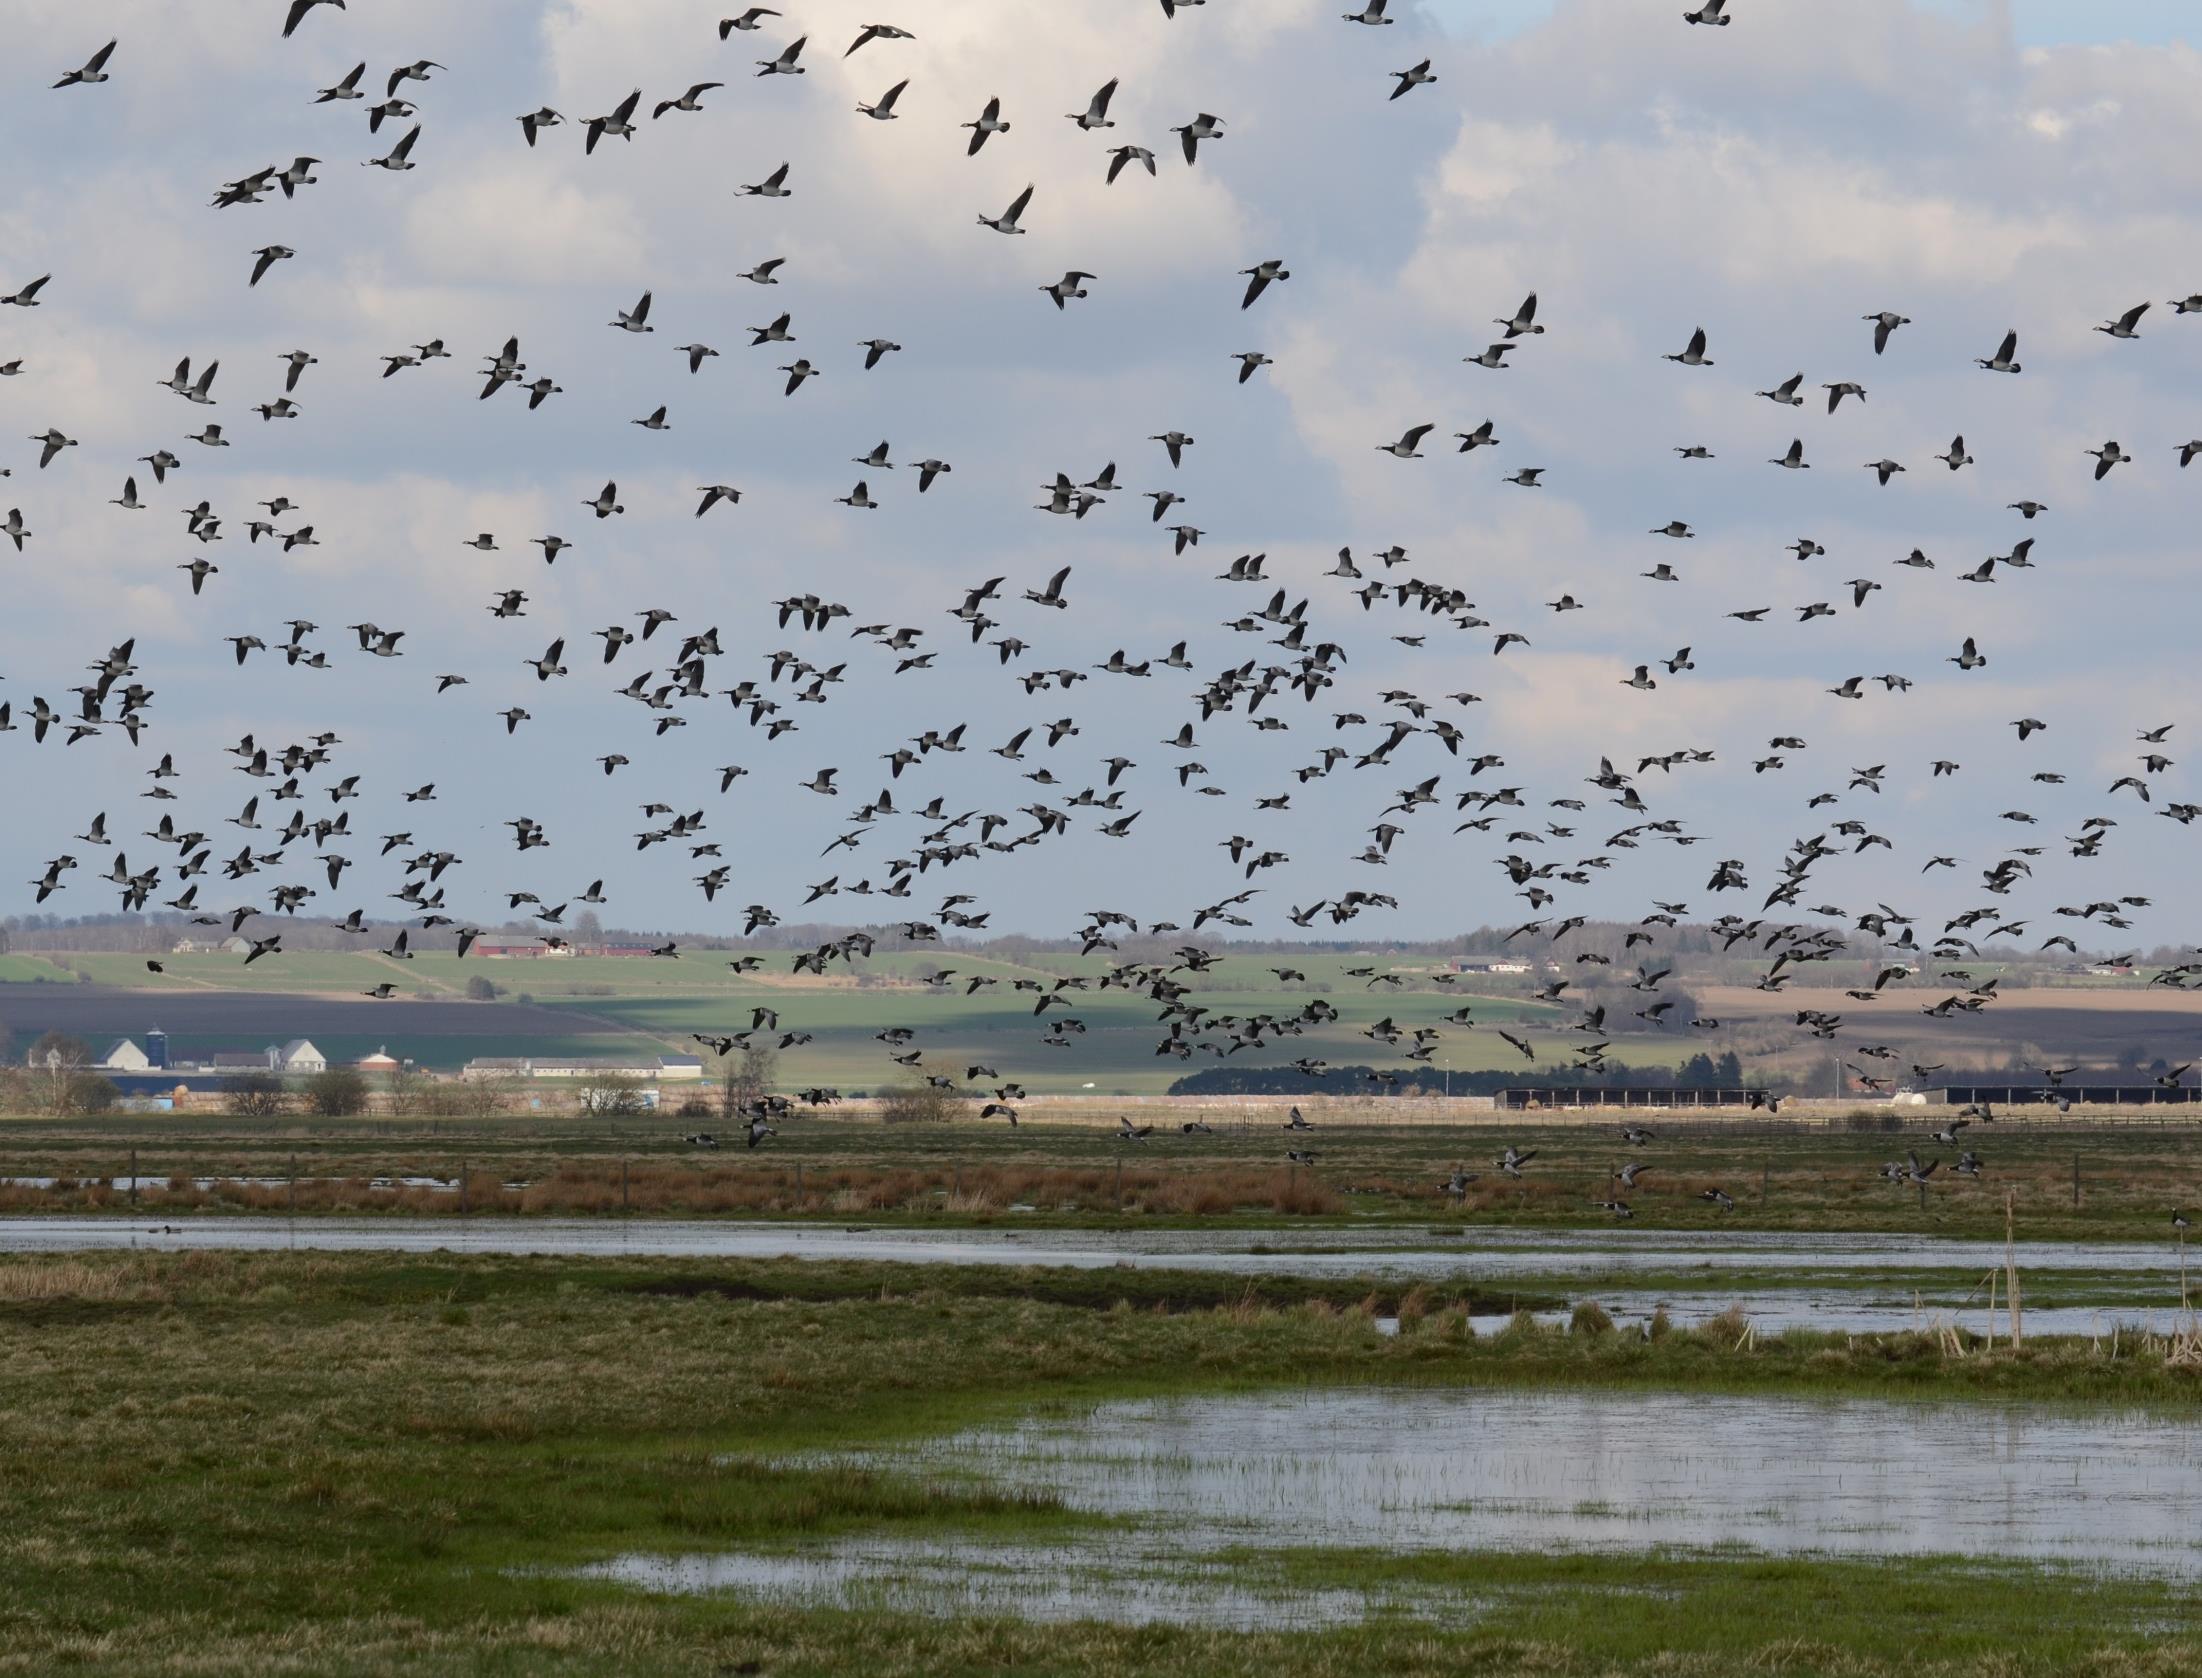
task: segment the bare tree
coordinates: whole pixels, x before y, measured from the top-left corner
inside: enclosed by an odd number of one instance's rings
[[[235,1115],[262,1117],[275,1115],[285,1110],[288,1092],[283,1081],[273,1073],[253,1071],[234,1075],[226,1081],[224,1092],[230,1112]]]
[[[615,1116],[633,1115],[647,1110],[642,1087],[637,1079],[614,1073],[604,1073],[582,1081],[579,1092],[581,1104],[585,1110],[595,1114]]]
[[[113,1086],[95,1077],[87,1070],[94,1064],[90,1047],[81,1039],[51,1029],[36,1040],[25,1056],[25,1073],[29,1097],[40,1111],[59,1117],[84,1110],[84,1099],[93,1093],[88,1087],[93,1081],[105,1086],[111,1097]]]
[[[743,1106],[759,1101],[773,1090],[777,1069],[777,1050],[768,1043],[753,1041],[745,1045],[740,1057],[728,1056],[722,1059],[720,1117],[730,1123]]]

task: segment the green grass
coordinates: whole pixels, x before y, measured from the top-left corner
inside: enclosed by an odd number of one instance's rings
[[[1040,1539],[1079,1519],[1044,1499],[785,1458],[818,1447],[902,1439],[1008,1416],[1027,1404],[1320,1381],[1488,1383],[2145,1403],[2191,1408],[2202,1377],[2132,1352],[2116,1363],[2066,1344],[1950,1361],[1923,1339],[1778,1341],[1737,1352],[1723,1335],[1466,1337],[1454,1311],[1419,1317],[1389,1340],[1359,1311],[1252,1295],[1216,1304],[1216,1279],[908,1271],[895,1267],[191,1254],[0,1259],[0,1625],[0,1671],[111,1673],[1078,1673],[1336,1675],[1382,1672],[2021,1674],[2086,1668],[2108,1676],[2197,1672],[2187,1593],[2139,1582],[1916,1558],[1893,1564],[1728,1557],[1413,1556],[1289,1549],[1260,1561],[1299,1584],[1388,1581],[1462,1593],[1462,1608],[1432,1620],[1299,1635],[949,1621],[641,1595],[559,1571],[612,1553],[775,1545],[848,1533]]]

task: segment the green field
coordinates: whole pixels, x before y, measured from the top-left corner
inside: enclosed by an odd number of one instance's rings
[[[379,983],[394,983],[400,999],[461,1002],[469,979],[486,978],[508,1003],[523,998],[572,1022],[512,1019],[508,1028],[469,1031],[453,1020],[428,1036],[396,1041],[367,1014],[311,1033],[326,1053],[356,1056],[383,1044],[426,1065],[449,1069],[476,1055],[577,1055],[696,1050],[690,1034],[724,1035],[750,1026],[753,1007],[776,1009],[781,1030],[815,1034],[782,1058],[780,1082],[866,1089],[939,1070],[961,1079],[968,1066],[982,1063],[1038,1092],[1160,1093],[1179,1077],[1219,1063],[1204,1051],[1184,1061],[1154,1053],[1164,1033],[1153,1000],[1123,989],[1068,991],[1072,1006],[1034,1016],[1035,993],[1012,990],[1015,981],[1096,980],[1113,965],[1103,957],[1045,956],[1027,963],[957,952],[884,954],[861,966],[870,983],[822,983],[792,979],[786,953],[773,953],[763,974],[734,974],[725,952],[696,952],[673,959],[460,960],[446,953],[400,961],[365,951],[274,955],[248,966],[221,953],[160,957],[165,972],[150,974],[142,957],[116,954],[64,955],[69,971],[29,957],[6,958],[57,980],[140,991],[128,1007],[102,1015],[102,1032],[134,1035],[159,1014],[161,997],[204,998],[229,992],[358,998]],[[1532,1067],[1488,1026],[1528,1036],[1542,1064],[1563,1061],[1580,1036],[1558,1032],[1577,1012],[1435,983],[1425,971],[1401,971],[1397,987],[1347,975],[1357,965],[1389,971],[1382,956],[1230,957],[1206,974],[1180,974],[1213,1015],[1290,1014],[1320,995],[1342,1018],[1234,1057],[1233,1064],[1276,1066],[1304,1056],[1340,1064],[1405,1065],[1403,1050],[1363,1035],[1385,1017],[1404,1032],[1431,1025],[1443,1032],[1431,1070],[1461,1072]],[[1633,1065],[1670,1065],[1710,1044],[1679,1030],[1620,1036],[1612,1053]],[[194,1049],[256,1048],[287,1033],[262,1027],[246,1012],[232,1028],[195,1028]],[[915,1028],[926,1063],[917,1071],[895,1067],[875,1034],[894,1025]],[[1066,1050],[1041,1043],[1047,1024],[1068,1014],[1088,1027]],[[958,979],[943,988],[920,983],[920,973],[953,969]],[[1473,1010],[1475,1029],[1444,1022],[1463,1005]],[[963,981],[983,974],[1000,982],[970,995]],[[1302,971],[1306,980],[1281,984],[1275,966]]]

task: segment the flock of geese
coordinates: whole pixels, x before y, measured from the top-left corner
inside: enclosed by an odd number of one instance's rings
[[[558,531],[512,545],[513,582],[488,600],[469,668],[420,668],[401,594],[362,597],[356,622],[285,618],[280,580],[213,557],[320,546],[314,510],[281,493],[239,510],[223,504],[224,467],[270,425],[311,423],[321,358],[309,346],[280,357],[280,388],[247,405],[263,426],[233,437],[210,413],[230,398],[221,357],[184,356],[160,383],[195,414],[144,454],[124,439],[68,435],[26,420],[17,432],[36,448],[0,528],[25,558],[69,559],[41,542],[51,504],[41,475],[69,450],[111,461],[121,519],[152,513],[153,544],[177,545],[176,611],[221,620],[235,667],[278,658],[301,673],[347,661],[383,661],[389,682],[432,684],[440,704],[490,671],[515,669],[539,705],[574,686],[631,706],[634,752],[604,752],[582,768],[594,794],[652,773],[636,764],[671,729],[705,727],[747,749],[697,785],[649,785],[635,849],[691,877],[700,920],[750,938],[785,921],[863,908],[868,924],[796,952],[791,971],[824,977],[858,970],[891,937],[902,947],[991,936],[986,862],[1072,835],[1137,843],[1142,815],[1159,798],[1212,801],[1231,886],[1177,918],[1143,908],[1086,910],[1074,926],[1085,955],[1110,963],[1090,974],[1049,981],[940,970],[925,983],[936,994],[996,989],[1031,1008],[1037,1049],[1076,1052],[1079,995],[1114,988],[1152,1002],[1156,1055],[1186,1061],[1243,1054],[1284,1057],[1313,1078],[1328,1067],[1293,1041],[1340,1010],[1314,990],[1266,1012],[1217,1012],[1190,982],[1231,958],[1214,940],[1256,925],[1254,901],[1292,863],[1293,798],[1339,804],[1359,792],[1372,817],[1360,852],[1324,863],[1330,881],[1283,917],[1313,939],[1396,933],[1399,898],[1380,888],[1394,846],[1419,825],[1485,842],[1485,879],[1522,905],[1511,940],[1578,969],[1603,959],[1576,951],[1570,895],[1627,862],[1627,853],[1708,844],[1727,849],[1674,806],[1660,808],[1691,768],[1716,761],[1701,745],[1621,761],[1589,752],[1571,785],[1506,783],[1506,742],[1477,724],[1473,660],[1534,657],[1534,623],[1491,623],[1432,555],[1340,547],[1319,601],[1265,571],[1266,554],[1235,556],[1214,572],[1230,656],[1195,652],[1195,637],[1157,618],[1166,650],[1078,647],[1073,606],[1119,585],[1045,556],[1051,520],[1075,526],[1116,499],[1149,502],[1147,522],[1175,562],[1208,535],[1184,515],[1199,438],[1173,426],[1128,447],[1147,449],[1161,487],[1137,491],[1112,459],[1091,477],[1062,469],[1038,486],[1029,577],[1003,572],[947,589],[947,622],[907,623],[862,601],[836,599],[823,575],[758,612],[785,643],[767,659],[724,647],[707,600],[677,613],[638,595],[631,612],[582,635],[521,640],[530,602],[555,600],[576,542]],[[288,739],[248,732],[209,763],[162,750],[152,649],[124,633],[91,658],[79,679],[44,673],[0,703],[0,729],[64,750],[121,740],[111,784],[161,803],[133,867],[103,810],[29,882],[40,905],[71,889],[73,873],[112,890],[122,910],[168,909],[251,938],[246,962],[281,962],[284,919],[319,914],[398,960],[421,947],[465,954],[496,910],[533,916],[537,937],[565,942],[563,915],[573,905],[609,902],[601,880],[559,902],[495,878],[500,865],[462,855],[435,829],[436,785],[377,785],[345,770],[343,738],[318,723],[282,730]],[[1675,927],[1707,926],[1724,947],[1762,954],[1761,989],[1777,993],[1818,965],[1883,955],[1851,1015],[1802,1008],[1797,1025],[1831,1041],[1840,1032],[1862,1089],[1886,1088],[1901,1057],[1859,1018],[1924,979],[1923,1011],[1941,1021],[1982,1013],[1997,992],[1963,967],[1990,939],[2078,950],[2075,935],[2131,926],[2147,896],[2108,885],[2081,903],[2020,906],[2038,860],[2050,853],[2097,859],[2125,821],[2202,817],[2202,807],[2161,793],[2173,724],[2149,726],[2100,808],[2054,828],[2032,810],[2001,813],[2012,841],[1977,861],[1977,902],[1941,923],[1881,903],[1845,906],[1814,881],[1823,864],[1894,844],[1872,814],[1885,785],[1902,785],[1885,763],[1848,767],[1806,802],[1805,826],[1771,869],[1720,856],[1705,864],[1703,894],[1726,910],[1653,900],[1628,938],[1645,1030],[1709,1030],[1719,1022],[1665,1017],[1659,945]],[[364,105],[373,147],[359,162],[398,175],[437,167],[427,92],[465,89],[465,71],[423,58],[372,73],[364,60],[324,84],[313,63],[341,38],[345,0],[262,0],[299,57],[300,146],[330,147],[325,106]],[[541,106],[514,115],[522,151],[546,168],[585,172],[606,144],[667,144],[705,132],[730,83],[704,79],[657,99],[608,97],[596,115]],[[424,378],[435,362],[480,356],[477,386],[449,398],[516,434],[562,394],[558,344],[523,344],[517,334],[467,350],[435,335],[382,356],[381,379]],[[808,0],[719,20],[715,42],[761,38],[748,97],[807,97],[822,53],[878,68],[886,81],[915,31],[866,22],[845,45],[820,41],[803,21]],[[70,333],[99,334],[82,303],[84,275],[40,273],[0,296],[0,387],[21,415],[61,375],[6,351],[7,316],[61,317]],[[1038,122],[1067,121],[1105,139],[1118,127],[1118,77],[1060,117],[1030,88],[1004,90],[960,125],[971,158],[1012,154]],[[1189,111],[1167,144],[1101,143],[1093,162],[1109,191],[1130,192],[1161,169],[1226,169],[1235,127],[1225,115]],[[1185,695],[1181,724],[1145,742],[1114,739],[1107,756],[1065,744],[1111,722],[1107,705],[1063,715],[1078,685],[1175,682]],[[982,1114],[1015,1122],[1023,1085],[983,1064],[940,1065],[921,1022],[879,1032],[894,1075],[969,1096]],[[321,158],[301,151],[220,184],[207,215],[283,229],[284,205],[329,190]],[[1462,360],[1498,391],[1535,378],[1537,347],[1577,326],[1529,291]],[[800,901],[751,899],[740,876],[744,845],[781,844],[822,816],[839,866]],[[1748,626],[1872,610],[1873,596],[1950,563],[1915,548],[1882,573],[1810,590],[1830,597],[1784,606],[1740,602],[1726,617]],[[1002,683],[1002,707],[985,721],[924,727],[914,711],[925,673],[953,661]],[[880,729],[873,763],[823,765],[806,756],[801,732],[807,706],[851,703]],[[854,444],[850,513],[877,511],[872,485],[891,472],[914,478],[917,494],[955,495],[953,463],[898,457],[889,439]],[[1351,675],[1354,653],[1376,637],[1410,651],[1458,633],[1446,673],[1430,691]],[[1296,260],[1265,255],[1213,282],[1238,298],[1237,318],[1281,353],[1272,318]],[[1854,377],[1819,382],[1798,372],[1747,395],[1794,414],[1825,395],[1818,424],[1876,412],[1870,388]],[[1870,471],[1883,489],[1929,464],[1808,446],[1801,425],[1768,462],[1785,472]],[[1239,740],[1296,729],[1316,737],[1290,784],[1248,790],[1236,775]],[[861,376],[924,349],[872,336],[845,368],[805,353],[775,365],[791,404],[822,376]],[[109,41],[52,85],[67,99],[127,99],[129,43]],[[771,256],[739,274],[767,298],[783,285],[798,295],[749,331],[749,350],[790,347],[802,276]],[[927,772],[967,751],[1001,762],[999,797],[967,808],[927,788]],[[754,1041],[798,1051],[813,1036],[760,1006],[743,1029],[698,1035],[716,1055],[737,1055]],[[643,352],[661,324],[651,289],[629,291],[574,334],[616,330]],[[2016,587],[2049,558],[2015,532],[2009,549],[1954,573],[1965,582]],[[2174,452],[2182,468],[2202,443],[2155,440],[2130,453],[2116,438],[2090,450],[2094,482]],[[1845,673],[1825,688],[1829,711],[1901,694],[1927,676]],[[1675,322],[1672,378],[1714,382],[1718,347],[1704,327]],[[571,486],[568,512],[584,532],[628,512],[617,479]],[[1697,647],[1613,671],[1613,687],[1645,693],[1697,670]],[[1604,1066],[1610,1028],[1604,1005],[1588,1008],[1561,1032],[1575,1067]],[[815,1087],[759,1098],[743,1116],[750,1148],[799,1107],[836,1098]],[[1860,358],[1901,357],[1912,320],[1878,305],[1863,313]],[[275,292],[301,251],[263,234],[235,283]],[[1005,240],[1027,233],[1052,184],[1036,178],[977,228]],[[1427,1062],[1441,1030],[1380,1021],[1363,1032],[1380,1050]],[[551,757],[560,745],[524,704],[494,709],[497,731]],[[1368,446],[1416,471],[1439,424],[1422,418]],[[396,871],[385,913],[343,904],[347,871]],[[795,156],[739,187],[739,197],[783,200],[801,188],[805,165]],[[696,485],[692,518],[738,520],[745,489],[727,481]],[[2094,327],[2124,355],[2152,321],[2150,302],[2133,304]],[[2009,503],[2016,529],[2055,531],[2055,485]],[[1032,277],[1055,313],[1085,301],[1095,273]],[[1977,365],[1998,378],[2022,377],[2021,331],[2006,331]],[[516,813],[507,823],[511,860],[555,842],[549,824]],[[676,351],[688,377],[705,377],[723,352],[692,325]],[[1214,346],[1240,387],[1277,365],[1268,350]],[[1808,741],[1784,727],[1752,763],[1758,775],[1785,771]],[[1953,632],[1949,682],[1990,665],[1997,649]],[[1459,454],[1507,448],[1504,416],[1450,434]],[[898,121],[911,77],[894,79],[855,112],[876,123]],[[1149,27],[1197,30],[1199,8],[1234,0],[1163,0]],[[1383,104],[1439,80],[1428,59],[1393,69]],[[1980,471],[1963,435],[1933,462],[1946,475]],[[1381,39],[1387,0],[1342,14],[1346,25]],[[1522,462],[1503,481],[1526,492],[1549,489],[1550,468]],[[649,434],[671,430],[668,404],[619,418]],[[507,552],[497,533],[453,531],[451,541],[486,554]],[[1683,545],[1700,533],[1681,519],[1647,527],[1649,538]],[[2174,988],[2202,985],[2202,963],[2180,965],[2157,980]],[[1688,24],[1728,27],[1726,0],[1685,14]],[[170,813],[179,783],[207,806],[194,820]],[[713,808],[741,783],[758,800],[743,815]],[[1688,439],[1670,446],[1683,471],[1714,451]],[[2021,745],[2054,728],[2043,717],[2010,719]],[[708,23],[676,61],[712,62]],[[2028,786],[2053,789],[2067,779],[2044,757]],[[1079,869],[1065,861],[1051,875],[1075,902]],[[1790,549],[1800,566],[1828,551],[1809,535]],[[1911,1158],[1899,1180],[1922,1183],[1938,1166]],[[1545,603],[1555,617],[1586,608],[1571,592]],[[244,804],[227,813],[232,773],[250,781]],[[1673,561],[1639,574],[1653,585],[1679,580]],[[1516,1177],[1532,1156],[1510,1150],[1495,1163]],[[1540,1056],[1530,1040],[1500,1032],[1526,1063]],[[1196,876],[1182,857],[1165,862],[1171,884]],[[767,957],[710,954],[755,973]],[[12,645],[19,666],[41,662],[45,649]],[[1445,1017],[1443,1029],[1476,1026],[1471,1007]],[[1474,919],[1450,905],[1423,928]],[[2202,312],[2201,294],[2168,305],[2176,316]],[[668,940],[655,953],[666,959],[701,953]],[[1961,764],[1937,757],[1930,777],[1957,776]],[[1475,1174],[1456,1172],[1446,1192],[1463,1195]],[[1734,1203],[1719,1189],[1705,1197],[1724,1210]]]

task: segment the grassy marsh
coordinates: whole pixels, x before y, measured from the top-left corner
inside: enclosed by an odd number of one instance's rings
[[[1953,1176],[1954,1150],[1927,1134],[1949,1117],[1926,1109],[1890,1130],[1654,1120],[1655,1144],[1631,1149],[1610,1126],[1519,1113],[1472,1127],[1322,1124],[1305,1137],[1211,1113],[1212,1133],[1181,1134],[1165,1112],[1153,1137],[1131,1145],[1088,1125],[965,1123],[891,1126],[826,1109],[793,1117],[763,1149],[696,1150],[681,1137],[709,1120],[527,1116],[479,1120],[305,1120],[156,1115],[0,1122],[0,1178],[59,1178],[56,1188],[0,1185],[0,1214],[109,1210],[128,1202],[105,1185],[131,1168],[172,1185],[141,1190],[139,1204],[178,1213],[288,1211],[290,1173],[299,1173],[298,1212],[444,1214],[463,1210],[455,1194],[372,1184],[379,1178],[468,1176],[467,1213],[872,1218],[951,1227],[1006,1219],[1068,1225],[1395,1221],[1433,1226],[1584,1227],[1611,1221],[1594,1203],[1621,1192],[1638,1228],[1919,1233],[2001,1237],[2007,1193],[2027,1240],[2169,1239],[2172,1208],[2202,1206],[2202,1126],[2148,1123],[2057,1125],[2010,1119],[1966,1130],[1963,1143],[1985,1161],[1980,1178]],[[1881,1180],[1880,1165],[1912,1151],[1946,1162],[1924,1192]],[[1493,1170],[1491,1159],[1507,1143],[1537,1152],[1518,1181]],[[1441,1187],[1456,1166],[1478,1174],[1457,1203]],[[1634,1188],[1617,1190],[1610,1174],[1628,1162],[1649,1167]],[[1312,1166],[1285,1160],[1287,1145],[1313,1151]],[[1701,1198],[1711,1188],[1731,1195],[1732,1212]],[[271,1179],[198,1188],[202,1179]]]
[[[1275,1562],[1310,1580],[1435,1569],[1505,1612],[1296,1635],[932,1620],[642,1595],[556,1571],[624,1551],[726,1548],[872,1531],[1044,1535],[1076,1519],[1043,1499],[763,1459],[815,1447],[938,1432],[1042,1402],[1330,1381],[1604,1386],[2196,1405],[2202,1373],[2132,1341],[2117,1360],[2077,1342],[1952,1358],[1928,1337],[1788,1337],[1738,1349],[1725,1326],[1655,1338],[1533,1329],[1474,1335],[1457,1298],[1427,1290],[1387,1300],[1344,1288],[1157,1273],[969,1272],[787,1262],[716,1264],[197,1253],[0,1259],[0,1626],[0,1672],[763,1673],[1071,1672],[1333,1674],[1386,1671],[1997,1673],[2202,1671],[2180,1591],[2076,1575],[1722,1558],[1395,1558],[1293,1552]],[[1403,1319],[1397,1338],[1378,1334],[1372,1314],[1388,1306]]]

